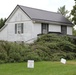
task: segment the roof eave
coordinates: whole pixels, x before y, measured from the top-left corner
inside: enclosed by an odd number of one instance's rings
[[[75,26],[71,23],[70,23],[58,22],[54,21],[42,20],[33,19],[32,20],[36,22],[34,23],[46,23],[59,25],[64,25],[71,26]]]

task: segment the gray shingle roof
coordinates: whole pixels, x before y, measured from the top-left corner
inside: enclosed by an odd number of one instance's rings
[[[31,19],[35,21],[43,22],[50,23],[59,23],[63,25],[68,25],[73,26],[73,24],[61,14],[59,13],[47,11],[33,8],[27,7],[26,6],[18,5]]]

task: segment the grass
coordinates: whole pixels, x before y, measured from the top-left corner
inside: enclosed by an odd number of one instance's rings
[[[66,65],[65,63],[65,65],[60,63],[61,62],[53,62],[47,61],[44,61],[40,62],[35,62],[35,68],[33,69],[28,69],[27,67],[27,63],[12,63],[4,64],[0,64],[0,75],[76,75],[76,62],[74,61],[68,61]]]

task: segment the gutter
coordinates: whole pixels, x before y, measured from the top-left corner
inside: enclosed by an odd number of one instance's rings
[[[75,26],[71,23],[67,23],[61,22],[52,21],[44,20],[35,19],[31,19],[34,21],[36,22],[34,23],[47,23],[51,24],[55,25],[54,24],[58,25],[62,25],[71,26]]]

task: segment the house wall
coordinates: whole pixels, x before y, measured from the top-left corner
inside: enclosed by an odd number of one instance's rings
[[[29,43],[36,39],[37,35],[37,34],[41,34],[41,23],[36,23],[31,20],[21,9],[18,8],[15,10],[14,11],[8,19],[6,23],[4,23],[8,25],[0,32],[0,40],[14,41],[24,41],[28,43]],[[15,34],[15,24],[18,23],[23,23],[24,25],[24,33],[22,34]],[[59,25],[55,25],[49,24],[49,32],[61,32],[61,26]],[[67,34],[72,35],[72,27],[69,27],[68,25],[67,30]]]
[[[34,34],[33,34],[36,38],[37,36],[37,34],[41,34],[41,23],[34,23]]]
[[[7,25],[0,33],[0,40],[7,40]]]
[[[17,9],[13,12],[16,12],[14,13],[10,16],[8,21],[5,23],[8,24],[0,33],[0,40],[14,41],[19,41],[32,42],[30,41],[29,40],[35,37],[33,36],[34,30],[34,25],[30,18],[25,14],[23,14],[25,13],[20,10],[22,9]],[[24,33],[22,34],[15,34],[15,24],[18,23],[23,23],[24,25]]]
[[[59,25],[55,25],[49,24],[49,32],[61,32],[61,26]]]
[[[52,32],[61,32],[61,25],[51,25],[50,23],[49,27],[49,31]],[[65,34],[72,35],[72,27],[71,26],[67,26],[67,33]]]
[[[10,23],[17,22],[29,21],[31,19],[19,8],[15,9],[15,10],[10,16],[6,22],[6,23]]]
[[[68,26],[67,27],[67,33],[68,35],[72,35],[72,27]]]

